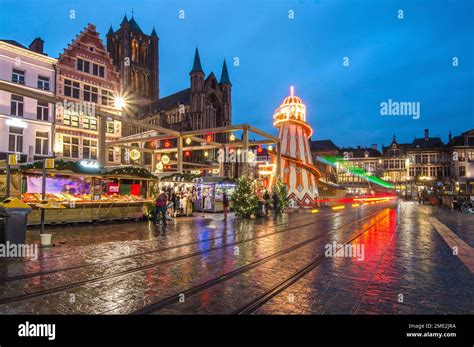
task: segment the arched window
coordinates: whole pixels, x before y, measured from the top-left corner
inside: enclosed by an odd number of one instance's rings
[[[149,92],[150,86],[149,84],[150,80],[148,73],[146,76],[145,83],[145,96],[148,97],[150,96],[150,90]]]
[[[142,58],[142,62],[143,64],[147,64],[148,58],[148,46],[146,44],[142,44],[141,51]]]
[[[134,89],[136,94],[139,94],[140,90],[139,92],[139,76],[137,71],[135,69],[134,72]]]
[[[135,39],[133,39],[132,42],[132,61],[134,61],[138,62],[138,41]]]

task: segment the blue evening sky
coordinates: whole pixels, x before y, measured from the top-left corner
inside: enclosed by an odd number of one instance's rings
[[[55,58],[89,22],[95,24],[103,39],[111,24],[116,30],[126,12],[130,19],[132,7],[136,21],[144,32],[150,34],[154,25],[160,39],[160,79],[161,97],[189,87],[189,77],[195,46],[199,47],[202,62],[206,75],[212,71],[220,78],[222,62],[226,57],[233,86],[233,123],[249,123],[273,133],[272,116],[274,110],[289,92],[289,86],[294,84],[296,93],[307,105],[307,118],[314,130],[313,139],[331,139],[340,146],[388,144],[395,132],[399,141],[406,142],[423,135],[423,128],[429,128],[433,136],[440,135],[445,142],[450,129],[456,135],[474,127],[473,51],[474,47],[473,0],[307,0],[292,1],[286,0],[198,0],[176,1],[167,0],[55,1],[1,0],[0,21],[0,39],[15,39],[26,46],[37,36],[45,40],[45,52]],[[388,100],[421,102],[421,116],[417,121],[409,116],[380,116],[380,103]],[[452,57],[459,57],[459,67],[452,67]],[[397,19],[399,9],[404,10],[404,20]],[[343,67],[343,57],[349,57],[349,67]],[[69,10],[75,10],[76,19],[69,19]],[[185,19],[179,19],[179,10],[185,10]],[[241,66],[233,66],[235,56],[239,58]],[[288,19],[290,10],[294,10],[294,19]]]

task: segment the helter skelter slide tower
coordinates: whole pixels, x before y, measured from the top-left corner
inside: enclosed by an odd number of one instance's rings
[[[317,183],[320,176],[319,172],[313,165],[309,140],[312,134],[312,129],[306,121],[306,108],[299,97],[294,95],[293,85],[290,89],[290,95],[285,98],[283,102],[275,111],[273,116],[274,120],[273,125],[279,129],[279,138],[281,141],[281,147],[282,167],[281,172],[282,178],[288,187],[289,198],[295,200],[299,206],[310,206],[315,204],[314,200],[318,195]]]

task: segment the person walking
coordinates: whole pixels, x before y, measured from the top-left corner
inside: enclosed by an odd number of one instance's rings
[[[229,204],[229,202],[227,194],[224,191],[223,194],[223,205],[224,221],[227,221],[227,215]]]
[[[264,203],[265,215],[268,215],[270,204],[270,200],[271,198],[269,192],[268,194],[268,190],[265,189],[265,191],[263,195]]]
[[[276,217],[279,212],[279,202],[278,195],[275,190],[274,192],[273,190],[272,196],[273,204],[273,208],[274,216]]]
[[[165,190],[164,188],[157,198],[155,202],[155,215],[154,222],[156,226],[158,223],[159,218],[161,217],[163,225],[164,226],[168,225],[167,224],[166,217],[166,212],[168,204],[168,196]]]

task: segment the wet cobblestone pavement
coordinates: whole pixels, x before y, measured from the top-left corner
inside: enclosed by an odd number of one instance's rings
[[[176,223],[163,229],[146,222],[137,222],[56,227],[52,228],[54,247],[42,249],[38,260],[0,260],[0,314],[30,313],[39,314],[119,314],[140,313],[167,314],[196,313],[200,314],[245,313],[268,314],[339,314],[474,313],[474,275],[461,259],[456,256],[426,216],[432,212],[410,203],[387,203],[335,211],[321,209],[320,213],[289,213],[282,216],[241,221],[232,217],[226,222],[222,221],[222,215],[198,214],[193,218],[178,218]],[[363,246],[363,252],[355,256],[327,256],[327,248],[334,243]],[[39,243],[38,231],[33,229],[27,233],[27,242]],[[468,237],[472,237],[471,231],[463,231]]]
[[[472,247],[474,247],[474,214],[470,214],[464,213],[457,211],[452,211],[448,208],[444,207],[425,205],[417,205],[420,210],[428,216],[435,217],[448,227],[457,235],[464,241]]]

